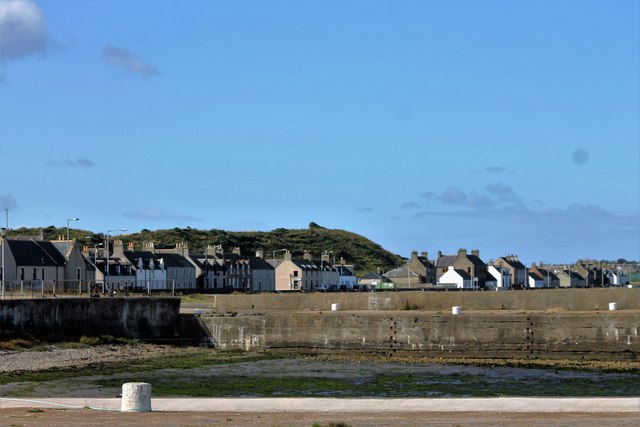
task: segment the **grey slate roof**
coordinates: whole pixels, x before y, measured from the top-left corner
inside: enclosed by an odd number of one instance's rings
[[[436,262],[436,267],[439,268],[443,268],[448,267],[453,265],[457,259],[457,255],[442,255]]]
[[[262,258],[254,256],[239,255],[232,253],[224,253],[224,259],[235,263],[243,262],[248,264],[252,269],[261,270],[274,270],[274,267]]]
[[[353,270],[349,267],[344,265],[339,265],[335,266],[335,268],[339,273],[342,276],[355,276],[355,274]]]
[[[427,258],[422,256],[418,256],[417,258],[422,264],[424,266],[428,269],[433,268],[434,266],[432,262]]]
[[[51,242],[47,241],[23,240],[6,239],[8,247],[15,259],[18,266],[64,266],[66,261],[64,257]]]
[[[361,278],[363,280],[369,280],[378,279],[384,282],[392,282],[389,278],[384,275],[379,274],[374,272],[371,272]]]
[[[485,266],[486,264],[478,257],[472,254],[468,254],[467,257],[475,266]]]
[[[164,264],[166,268],[170,267],[175,268],[195,268],[185,257],[179,254],[169,253],[156,253],[156,257],[159,261],[159,259],[163,259]]]
[[[408,274],[410,276],[415,276],[413,277],[419,276],[417,273],[410,269],[408,269],[406,265],[394,269],[387,272],[384,275],[390,278],[398,277],[403,278],[407,278]]]
[[[470,280],[472,279],[470,275],[466,272],[462,270],[456,269],[455,268],[456,273],[457,273],[465,280]]]
[[[158,257],[154,253],[150,251],[125,251],[124,254],[128,261],[132,264],[134,268],[138,268],[139,259],[142,258],[143,262],[143,268],[148,269],[152,260],[154,261],[154,268],[160,268],[159,261]]]

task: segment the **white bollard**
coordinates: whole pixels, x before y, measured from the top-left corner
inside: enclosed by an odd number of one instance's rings
[[[462,310],[463,309],[459,306],[453,306],[452,309],[452,313],[453,315],[457,315],[461,314]]]
[[[139,382],[134,382],[132,383],[125,383],[122,385],[122,389],[121,412],[151,412],[151,384]]]
[[[341,309],[341,304],[339,303],[332,303],[331,306],[331,310],[334,311],[340,311]]]
[[[617,309],[617,303],[613,302],[611,303],[609,303],[609,311],[616,311]]]

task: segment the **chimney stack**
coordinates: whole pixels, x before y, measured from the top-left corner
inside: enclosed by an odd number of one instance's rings
[[[124,248],[123,241],[121,240],[114,240],[113,243],[112,256],[115,258],[124,258]]]

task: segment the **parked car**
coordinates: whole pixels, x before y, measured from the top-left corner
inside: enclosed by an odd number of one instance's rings
[[[335,292],[339,291],[339,290],[338,286],[334,284],[335,285],[330,285],[327,290],[330,292]]]
[[[327,290],[327,286],[324,284],[318,284],[315,289],[316,291],[321,292],[326,292]]]

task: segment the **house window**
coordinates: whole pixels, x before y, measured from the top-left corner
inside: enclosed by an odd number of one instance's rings
[[[25,273],[24,268],[21,268],[20,271],[20,280],[25,280]]]
[[[3,270],[1,266],[0,268],[0,280],[4,280],[3,274]]]
[[[44,282],[45,276],[45,271],[43,267],[41,270],[41,278]]]
[[[294,271],[293,274],[294,277],[298,277],[298,271]]]
[[[37,269],[35,268],[33,268],[33,275],[32,279],[35,280],[37,279]]]
[[[81,269],[79,268],[77,268],[76,273],[76,280],[80,280],[81,278]]]

